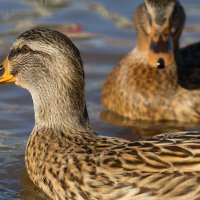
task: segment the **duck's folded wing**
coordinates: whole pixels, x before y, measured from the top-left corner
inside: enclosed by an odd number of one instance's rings
[[[195,172],[200,171],[200,133],[193,131],[191,132],[167,133],[156,136],[148,140],[135,142],[119,146],[116,146],[109,150],[101,154],[100,162],[102,166],[121,169],[125,171],[133,171],[156,172],[169,172],[171,173],[176,171],[183,172]]]
[[[197,43],[193,44],[192,44],[185,47],[180,50],[180,63],[182,63],[178,65],[179,81],[180,85],[188,89],[196,89],[200,88],[200,42]]]
[[[146,141],[135,142],[114,147],[101,153],[86,155],[76,155],[69,157],[65,166],[67,168],[64,176],[67,184],[72,183],[74,190],[78,189],[83,192],[81,194],[89,199],[123,199],[130,200],[135,199],[139,200],[148,199],[156,199],[160,200],[169,199],[173,199],[180,200],[184,198],[192,200],[200,198],[200,188],[199,184],[200,176],[199,156],[200,136],[195,132],[182,132],[175,134],[166,134],[160,135]]]

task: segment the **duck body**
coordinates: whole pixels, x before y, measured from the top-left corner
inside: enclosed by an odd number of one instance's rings
[[[46,130],[34,130],[32,135],[29,140],[26,153],[26,167],[31,180],[49,196],[53,199],[58,199],[91,200],[95,199],[110,200],[114,199],[125,200],[123,199],[132,200],[133,199],[142,200],[146,198],[154,200],[155,199],[163,200],[168,199],[174,199],[181,200],[190,197],[191,200],[200,198],[200,190],[199,183],[200,173],[199,169],[200,165],[199,149],[200,145],[200,140],[197,133],[183,133],[162,135],[147,141],[131,142],[117,139],[98,136],[90,134],[90,138],[74,137],[73,133],[69,133],[73,138],[72,141],[68,134],[64,136],[62,132],[48,129]],[[49,134],[44,134],[47,130]],[[86,135],[89,133],[81,133]]]
[[[146,140],[136,142],[132,142],[118,138],[99,136],[92,129],[90,125],[85,101],[84,90],[84,74],[82,62],[78,49],[73,44],[65,35],[53,30],[39,28],[29,30],[19,36],[11,48],[8,58],[0,68],[0,72],[3,74],[0,78],[0,83],[13,82],[29,90],[32,96],[34,106],[35,118],[35,126],[29,138],[26,149],[25,158],[26,169],[30,178],[36,186],[43,190],[51,199],[58,200],[112,200],[116,199],[123,200],[142,200],[146,199],[159,200],[174,199],[179,200],[188,199],[195,200],[200,198],[200,188],[199,184],[200,170],[200,137],[199,132],[188,132],[165,134]]]
[[[184,11],[178,1],[169,1],[169,5],[163,4],[162,8],[166,7],[166,11],[173,6],[171,2],[175,3],[171,12],[167,11],[163,13],[163,18],[166,18],[165,22],[160,22],[156,20],[157,14],[154,13],[157,8],[158,4],[151,4],[151,1],[145,1],[145,3],[138,8],[135,13],[135,17],[136,31],[138,35],[138,41],[136,47],[124,57],[108,76],[108,77],[104,84],[102,94],[102,103],[104,107],[126,117],[136,120],[156,120],[195,121],[200,121],[199,110],[199,98],[200,92],[199,88],[200,84],[198,75],[199,66],[200,62],[198,50],[200,48],[199,44],[189,46],[179,50],[179,44],[178,39],[181,33],[181,27],[183,27],[184,21]],[[167,49],[169,45],[168,39],[163,38],[165,34],[172,35],[174,47],[170,54],[170,49]],[[172,21],[182,17],[183,18],[180,24],[173,25]],[[165,30],[170,31],[177,26],[179,27],[176,34],[174,34]],[[160,60],[167,65],[162,67],[158,66]],[[148,16],[144,15],[152,15],[151,18],[152,21],[149,26]],[[147,14],[141,15],[142,11]],[[160,34],[159,39],[155,38]],[[153,11],[154,14],[148,14]],[[174,17],[176,19],[170,19]],[[155,34],[154,29],[156,29]]]
[[[161,70],[153,67],[148,67],[145,56],[144,54],[140,54],[137,49],[135,49],[127,55],[109,75],[104,85],[102,96],[102,102],[105,107],[119,114],[132,119],[139,120],[162,120],[195,121],[199,121],[199,100],[200,90],[196,89],[194,90],[190,90],[181,86],[178,81],[176,66],[173,65]],[[183,81],[183,85],[190,87],[190,85]]]

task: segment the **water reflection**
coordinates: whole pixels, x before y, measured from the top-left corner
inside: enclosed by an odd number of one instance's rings
[[[115,126],[120,127],[124,127],[129,128],[132,130],[132,134],[136,134],[139,138],[143,139],[154,136],[161,133],[173,132],[178,131],[193,130],[197,130],[200,128],[200,124],[198,123],[190,123],[171,121],[158,122],[154,121],[136,121],[117,115],[117,114],[110,111],[103,111],[101,114],[101,119],[105,120]]]
[[[22,168],[22,170],[20,176],[20,184],[21,188],[23,188],[24,189],[20,192],[16,194],[16,198],[22,200],[43,200],[48,199],[48,198],[45,193],[44,193],[39,189],[35,186],[29,178],[25,168]]]
[[[59,7],[67,5],[66,4],[66,0],[26,0],[26,1],[31,3],[35,2],[42,6],[47,7]]]

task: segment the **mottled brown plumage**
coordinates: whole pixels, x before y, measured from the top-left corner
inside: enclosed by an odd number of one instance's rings
[[[103,87],[102,100],[104,107],[126,117],[136,120],[166,120],[191,121],[195,122],[200,120],[200,70],[200,43],[195,44],[181,49],[179,47],[179,41],[185,20],[185,14],[183,9],[179,2],[175,0],[169,1],[160,1],[156,4],[154,0],[146,0],[144,4],[140,5],[135,12],[134,19],[138,40],[135,49],[126,55],[122,60],[109,75]],[[163,58],[166,66],[158,68],[155,62],[159,62],[159,58]],[[172,46],[169,45],[172,42]]]
[[[78,50],[67,37],[60,33],[46,29],[32,29],[19,36],[17,40],[13,45],[10,53],[8,57],[9,63],[7,69],[7,62],[0,68],[0,72],[4,71],[6,73],[0,78],[0,82],[14,81],[29,90],[33,99],[35,115],[35,126],[29,138],[26,149],[25,161],[28,174],[33,182],[40,188],[51,198],[57,200],[131,200],[135,199],[140,200],[161,200],[174,199],[178,200],[187,199],[194,200],[200,198],[200,136],[198,132],[187,132],[172,134],[164,134],[145,141],[132,142],[117,138],[99,136],[91,129],[88,118],[84,94],[84,76],[82,62]]]

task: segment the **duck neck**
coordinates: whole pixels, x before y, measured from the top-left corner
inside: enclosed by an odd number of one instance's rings
[[[154,92],[154,97],[156,94],[160,95],[164,95],[169,94],[177,90],[178,84],[178,78],[176,64],[169,65],[162,69],[159,69],[155,67],[150,66],[148,62],[148,52],[146,51],[141,51],[137,49],[137,47],[130,53],[128,58],[130,59],[133,64],[134,61],[135,65],[129,70],[134,70],[128,73],[130,74],[132,79],[134,79],[135,85],[139,88],[145,93],[148,91]]]
[[[37,91],[31,92],[33,100],[34,105],[35,119],[35,127],[51,127],[60,129],[65,128],[70,129],[74,131],[84,131],[90,129],[88,115],[84,96],[84,92],[81,92],[81,90],[76,90],[77,88],[73,89],[73,87],[65,89],[65,87],[60,88],[55,86],[49,87],[50,83],[49,83],[48,87],[43,86],[38,88]]]

